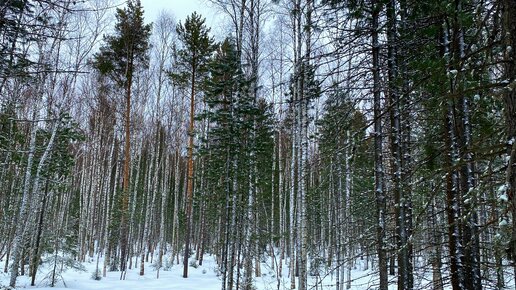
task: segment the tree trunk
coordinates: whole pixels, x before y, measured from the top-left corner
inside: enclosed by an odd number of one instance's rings
[[[516,78],[516,21],[516,0],[502,0],[503,12],[503,28],[504,56],[505,62],[504,71],[505,79],[509,82],[504,94],[503,99],[505,108],[505,112],[507,139],[507,149],[509,160],[507,167],[506,181],[507,193],[511,202],[512,212],[512,236],[508,251],[513,261],[514,275],[516,278]]]
[[[34,217],[30,216],[28,210],[33,211],[36,205],[42,197],[42,195],[39,191],[39,184],[41,176],[41,172],[47,160],[51,154],[58,129],[60,120],[56,120],[53,125],[50,138],[44,152],[39,161],[32,188],[32,203],[28,199],[29,196],[25,194],[25,190],[28,190],[28,184],[25,184],[24,190],[24,194],[22,198],[22,203],[20,207],[20,218],[29,222],[29,224],[21,223],[19,230],[17,229],[15,236],[13,255],[13,263],[11,269],[10,286],[14,288],[16,283],[16,279],[18,274],[18,264],[24,257],[20,256],[21,248],[25,242],[28,227],[33,228],[30,223],[34,221]],[[37,125],[34,125],[31,134],[31,144],[29,150],[29,159],[27,171],[30,171],[33,157],[34,157],[36,132],[37,130]],[[25,179],[26,182],[30,182],[31,174],[26,172]],[[26,204],[30,202],[30,206]],[[38,115],[35,112],[35,117]]]
[[[121,201],[121,210],[120,233],[120,269],[121,273],[120,280],[124,279],[127,264],[128,254],[128,232],[129,230],[128,221],[130,178],[131,150],[131,145],[130,141],[131,135],[131,98],[132,76],[133,65],[131,57],[129,56],[130,61],[127,65],[125,95],[126,100],[125,117],[125,137],[124,154],[122,194]]]
[[[47,178],[45,185],[45,189],[43,197],[41,202],[39,218],[38,222],[36,239],[32,255],[31,268],[30,274],[31,276],[31,286],[35,286],[36,275],[41,256],[41,246],[40,248],[41,243],[45,211],[47,195],[48,195],[49,180]]]
[[[462,236],[460,228],[460,210],[457,190],[458,186],[457,179],[457,175],[453,168],[453,160],[456,160],[455,147],[455,138],[453,132],[454,128],[452,118],[451,108],[448,107],[445,111],[445,120],[444,122],[446,159],[445,160],[445,168],[447,168],[446,181],[446,191],[447,195],[446,202],[446,209],[448,217],[448,238],[450,257],[450,262],[451,282],[453,290],[459,290],[464,289],[464,272],[461,260],[463,256],[462,246],[460,242],[461,236]]]
[[[386,198],[384,190],[384,172],[382,156],[383,148],[381,109],[380,88],[380,68],[379,59],[380,49],[378,32],[379,28],[379,16],[381,9],[381,4],[374,0],[372,3],[372,60],[374,107],[373,111],[374,117],[374,143],[375,183],[375,190],[376,208],[377,226],[376,237],[378,261],[379,264],[380,290],[387,290],[388,286],[387,259],[385,246],[386,208]]]
[[[12,262],[10,272],[10,287],[14,288],[16,285],[16,279],[18,275],[18,269],[22,253],[24,240],[26,223],[29,212],[31,194],[30,189],[30,185],[32,177],[31,169],[32,167],[36,145],[36,139],[37,127],[35,124],[31,129],[30,139],[29,143],[27,163],[27,168],[25,174],[23,192],[18,217],[15,221],[16,228],[11,253]],[[33,119],[37,119],[39,116],[38,108],[36,107],[33,114]]]
[[[191,89],[190,112],[189,134],[188,151],[187,180],[186,203],[186,219],[185,242],[185,248],[183,260],[183,278],[188,278],[188,261],[190,253],[190,241],[192,222],[192,206],[193,192],[194,170],[193,154],[194,138],[195,97],[195,95],[196,65],[193,65],[191,75]],[[193,57],[195,60],[195,55]]]

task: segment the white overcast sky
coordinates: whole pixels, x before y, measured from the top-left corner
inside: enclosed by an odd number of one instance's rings
[[[154,22],[157,17],[162,10],[172,13],[178,21],[184,22],[187,16],[191,14],[195,11],[207,19],[206,23],[209,27],[213,26],[220,20],[216,18],[217,13],[206,0],[141,0],[141,2],[145,12],[144,16],[147,22]]]

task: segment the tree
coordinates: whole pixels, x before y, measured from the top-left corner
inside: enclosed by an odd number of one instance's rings
[[[324,105],[324,115],[317,121],[320,128],[320,136],[319,141],[321,162],[326,165],[322,170],[321,175],[322,190],[330,192],[331,203],[335,205],[332,213],[335,224],[339,225],[335,231],[336,281],[338,289],[343,289],[344,283],[348,290],[351,286],[351,270],[353,262],[353,250],[356,246],[351,241],[356,238],[352,230],[355,225],[360,223],[360,219],[365,218],[365,214],[354,216],[355,211],[359,212],[363,202],[357,197],[362,196],[362,198],[368,195],[362,192],[370,191],[372,182],[366,176],[362,174],[364,170],[369,172],[373,170],[372,162],[366,158],[368,144],[365,140],[365,126],[366,120],[364,114],[357,109],[351,99],[341,87],[336,87],[328,97]],[[345,278],[345,264],[347,268],[347,284],[343,282]],[[324,203],[313,199],[308,203],[313,204],[317,202]],[[364,189],[363,183],[367,184],[368,189]],[[320,207],[314,211],[324,211]],[[324,195],[319,199],[326,199]],[[323,212],[317,213],[322,216]]]
[[[515,77],[516,73],[516,1],[512,0],[501,0],[502,8],[503,30],[504,64],[504,76],[507,84],[503,98],[505,107],[506,130],[507,136],[507,150],[509,158],[506,174],[506,186],[508,195],[511,199],[512,203],[512,235],[509,247],[510,256],[512,257],[515,277],[516,277],[516,81]]]
[[[48,27],[49,23],[43,18],[36,18],[35,13],[35,4],[28,1],[17,0],[15,1],[5,1],[1,3],[0,18],[0,45],[0,93],[3,93],[8,80],[12,80],[14,76],[19,77],[25,74],[30,66],[34,64],[27,52],[22,49],[22,45],[29,43],[38,39],[42,39],[42,36],[36,36],[40,28],[35,27]],[[30,24],[31,19],[35,19],[34,23]]]
[[[224,217],[220,235],[221,256],[222,289],[233,289],[235,279],[233,266],[237,258],[239,227],[236,223],[244,217],[241,210],[243,197],[242,176],[241,172],[245,170],[242,165],[245,161],[245,151],[244,140],[248,138],[245,128],[250,126],[247,122],[246,110],[250,105],[249,99],[246,95],[248,86],[242,71],[235,44],[229,39],[225,39],[219,46],[215,55],[209,65],[209,75],[204,86],[207,108],[202,115],[211,125],[203,145],[203,153],[206,157],[207,167],[208,189],[213,191],[214,201],[222,204],[208,206],[219,208],[218,212]]]
[[[148,59],[147,52],[149,48],[149,38],[151,30],[151,24],[144,24],[143,9],[139,0],[130,0],[125,9],[117,9],[116,17],[117,21],[114,34],[110,36],[105,36],[104,40],[105,44],[94,57],[93,65],[102,75],[110,77],[114,79],[117,86],[124,89],[125,105],[125,111],[124,115],[125,123],[125,132],[123,178],[123,190],[121,200],[120,245],[120,269],[123,273],[126,269],[126,263],[128,256],[128,217],[129,203],[131,151],[131,104],[133,77],[137,69],[148,66]]]
[[[172,53],[176,46],[175,42],[176,38],[175,31],[176,21],[174,17],[166,13],[161,13],[158,18],[155,24],[154,31],[155,38],[153,48],[156,60],[155,71],[156,69],[155,77],[158,82],[156,85],[156,125],[156,136],[159,136],[160,132],[162,129],[163,109],[161,103],[164,99],[163,96],[167,95],[172,91],[166,80],[168,76],[166,73],[166,68],[172,61]],[[163,257],[166,245],[166,220],[168,192],[163,189],[161,199],[160,228],[158,263],[157,277],[159,278],[159,271],[163,263]],[[173,220],[177,219],[177,215],[175,215]],[[165,166],[165,168],[169,168],[169,166]]]
[[[179,40],[183,46],[178,52],[178,61],[177,65],[181,67],[178,74],[172,74],[172,77],[186,84],[190,84],[190,110],[187,171],[186,208],[186,221],[185,244],[183,267],[183,277],[188,278],[188,260],[190,253],[190,238],[192,230],[192,206],[194,178],[194,163],[193,156],[195,129],[194,123],[195,117],[195,99],[198,87],[201,83],[206,74],[207,64],[214,48],[214,42],[213,38],[209,36],[210,29],[205,26],[205,19],[195,12],[187,17],[184,24],[180,22],[177,28],[177,32]]]
[[[384,182],[384,169],[382,157],[383,147],[382,122],[382,111],[380,79],[380,56],[379,35],[378,31],[379,27],[379,19],[382,8],[382,4],[377,1],[371,1],[371,35],[372,57],[373,91],[374,98],[373,102],[374,126],[374,132],[375,154],[374,158],[375,162],[375,196],[376,200],[377,226],[377,251],[379,266],[380,284],[379,289],[384,290],[388,288],[386,247],[385,243],[386,229],[386,198]]]

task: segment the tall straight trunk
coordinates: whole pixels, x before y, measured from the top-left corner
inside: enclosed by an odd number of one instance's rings
[[[284,201],[285,197],[285,192],[283,187],[284,179],[284,170],[283,161],[284,159],[283,154],[282,133],[282,129],[279,129],[278,132],[278,185],[278,194],[279,216],[279,236],[281,237],[279,242],[280,244],[280,251],[278,264],[278,277],[282,277],[283,262],[285,249],[285,239],[286,217],[286,207],[283,205],[287,203]]]
[[[463,256],[463,250],[461,242],[462,232],[460,228],[460,213],[458,190],[458,176],[453,168],[454,164],[452,160],[456,160],[455,143],[453,115],[451,106],[448,106],[447,110],[445,110],[445,139],[445,147],[446,153],[445,168],[447,168],[446,181],[446,190],[447,196],[446,201],[446,208],[448,219],[448,237],[450,256],[450,262],[451,282],[453,290],[457,290],[464,289],[464,271],[462,262]]]
[[[506,180],[507,195],[512,203],[512,236],[509,248],[510,255],[513,261],[514,277],[516,277],[516,78],[516,0],[501,0],[503,11],[503,30],[504,58],[505,62],[504,69],[504,79],[509,82],[503,97],[505,112],[507,139],[507,149],[509,160],[507,165]]]
[[[24,218],[28,223],[21,224],[19,235],[17,230],[13,247],[17,247],[18,251],[13,250],[13,263],[11,269],[10,286],[14,288],[16,283],[16,279],[18,274],[18,264],[22,258],[20,249],[18,247],[23,247],[28,229],[34,227],[29,223],[34,222],[34,217],[30,216],[28,211],[33,212],[43,196],[39,191],[40,181],[43,168],[50,155],[53,148],[60,120],[56,120],[52,127],[51,136],[45,149],[45,150],[40,158],[36,171],[32,187],[32,201],[25,200],[25,206],[22,201],[22,206],[26,207],[20,209],[20,218]],[[36,137],[37,125],[35,124],[31,133],[31,142],[29,156],[30,160],[33,158],[35,149],[35,139],[33,141],[32,138]],[[25,177],[29,179],[30,183],[31,174],[27,172]],[[32,160],[28,164],[32,164]],[[27,170],[31,170],[30,166]],[[27,205],[28,202],[32,204]],[[25,199],[25,193],[23,197]]]
[[[206,162],[201,161],[200,180],[200,189],[201,195],[199,209],[199,226],[200,224],[199,232],[197,240],[197,244],[196,259],[198,261],[198,265],[203,265],[204,250],[207,233],[206,222],[206,208],[207,204],[206,197],[207,188],[205,174],[205,168]],[[203,133],[205,139],[209,137],[207,133],[209,130],[209,125],[206,121],[206,127]]]
[[[248,253],[244,256],[245,266],[245,289],[252,287],[253,265],[253,259],[256,264],[255,271],[256,275],[260,274],[258,254],[256,251],[257,246],[255,237],[257,233],[256,224],[256,217],[257,215],[255,205],[257,201],[257,156],[257,117],[254,113],[252,116],[252,130],[249,144],[250,150],[249,155],[248,194],[247,215],[246,222],[247,224],[245,238],[246,243],[245,250]],[[250,52],[249,56],[246,53],[246,60],[250,65],[250,76],[251,78],[250,91],[253,107],[257,106],[258,93],[259,67],[259,46],[260,18],[261,14],[260,7],[260,0],[250,0],[248,1],[242,1],[242,6],[246,7],[248,24],[248,29]]]
[[[244,222],[245,226],[245,232],[244,236],[245,244],[245,254],[244,258],[245,268],[245,281],[244,289],[251,289],[252,285],[253,269],[253,261],[255,253],[254,252],[253,240],[255,219],[255,210],[254,205],[256,201],[256,194],[257,186],[255,177],[257,173],[256,156],[256,126],[257,128],[256,116],[253,116],[253,122],[251,136],[248,145],[251,148],[248,156],[249,160],[248,167],[249,165],[248,180],[248,190],[246,210],[247,215]],[[253,89],[253,105],[256,106],[256,83],[254,79],[252,85]],[[251,7],[249,17],[252,25],[254,19],[253,14],[253,7]],[[254,5],[254,0],[250,0],[250,5]],[[251,31],[255,28],[251,27]],[[255,76],[253,71],[253,79]]]
[[[109,176],[109,186],[105,194],[105,199],[104,204],[105,208],[104,221],[104,244],[105,254],[102,277],[106,277],[107,268],[111,262],[112,244],[110,240],[112,233],[111,226],[112,202],[112,198],[115,194],[115,192],[117,181],[117,173],[118,165],[117,167],[118,155],[118,139],[116,138],[116,134],[113,130],[113,139],[114,139],[111,150],[110,159],[108,165],[110,171]]]
[[[286,210],[287,200],[286,191],[284,187],[286,175],[285,177],[286,171],[283,169],[287,166],[286,162],[287,158],[283,155],[289,150],[283,150],[283,145],[284,139],[282,138],[283,129],[281,126],[278,130],[278,191],[280,211],[279,209],[280,233],[281,238],[280,241],[280,255],[278,271],[278,277],[282,278],[283,261],[285,257],[286,239]],[[283,33],[280,33],[280,52],[279,75],[280,82],[283,82],[284,60],[284,48]],[[285,95],[284,85],[280,85],[279,89],[280,91],[280,102],[282,102]],[[283,110],[281,106],[279,109],[279,119],[283,119]],[[278,289],[280,283],[278,278]],[[282,21],[279,26],[282,27]]]
[[[407,201],[409,192],[406,192],[407,187],[404,186],[405,169],[404,158],[406,152],[404,152],[404,127],[402,127],[402,110],[408,109],[402,106],[402,101],[400,97],[400,92],[407,93],[403,90],[400,90],[398,83],[403,82],[399,77],[400,74],[398,64],[398,36],[397,9],[398,5],[396,0],[389,0],[387,4],[387,29],[388,51],[388,72],[389,86],[390,124],[391,122],[390,142],[392,177],[392,189],[394,197],[396,228],[395,234],[397,253],[398,285],[398,290],[408,289],[412,289],[411,276],[412,276],[410,246],[408,242],[409,238],[410,224],[407,220],[409,216],[407,212]],[[408,98],[405,94],[402,98]]]
[[[125,103],[125,133],[124,154],[122,194],[121,201],[120,239],[120,268],[121,274],[120,279],[124,279],[124,272],[126,271],[128,255],[128,233],[129,229],[128,222],[129,198],[130,179],[131,149],[130,136],[131,138],[131,99],[132,77],[133,64],[130,55],[129,57],[130,61],[127,65],[126,72]]]
[[[432,203],[427,213],[428,217],[427,218],[429,225],[429,230],[428,239],[430,243],[431,248],[431,252],[430,261],[432,268],[432,284],[434,290],[443,290],[443,283],[441,271],[442,266],[441,245],[441,237],[438,230],[439,226],[438,220],[439,216],[435,211],[436,207],[435,198],[432,198]],[[433,193],[435,189],[433,183],[430,187]]]
[[[163,178],[161,190],[161,203],[160,216],[159,239],[158,266],[156,275],[159,279],[160,270],[163,266],[163,256],[165,251],[166,245],[166,217],[168,197],[168,180],[167,176],[169,176],[169,163],[171,158],[169,154],[164,153],[164,163],[162,167],[162,178]],[[162,149],[164,151],[164,145],[165,144],[161,143]],[[164,138],[163,136],[161,142],[164,142]]]
[[[301,66],[299,90],[299,97],[298,95],[300,109],[299,116],[299,123],[300,161],[298,166],[300,170],[299,179],[299,229],[300,233],[299,238],[300,247],[299,258],[300,267],[299,290],[306,290],[308,281],[308,263],[307,259],[308,255],[308,231],[306,203],[308,156],[308,106],[310,101],[309,88],[309,81],[311,50],[311,35],[313,0],[307,0],[305,4],[305,22],[304,29],[301,31],[301,10],[299,10],[298,31],[300,34],[298,40],[298,51],[300,52],[302,36],[300,32],[304,31],[305,43],[305,50]],[[301,9],[301,0],[298,0],[298,9]]]
[[[137,200],[139,183],[140,177],[141,172],[143,171],[143,175],[145,176],[145,170],[142,170],[142,162],[142,158],[146,158],[143,153],[139,155],[138,160],[135,167],[136,169],[136,175],[134,178],[134,183],[131,192],[130,210],[128,214],[129,216],[129,220],[133,220],[136,213]],[[134,223],[130,223],[128,233],[129,231],[129,236],[128,243],[132,246],[136,244],[134,240],[137,240],[138,235],[136,235],[138,225]],[[132,268],[133,254],[134,247],[131,247],[131,251],[130,256],[128,268],[130,269]],[[144,146],[140,143],[139,148],[134,151],[141,152],[141,148]],[[125,276],[125,273],[122,274]]]
[[[59,120],[55,120],[53,125],[50,138],[46,147],[39,161],[31,190],[32,190],[32,201],[29,200],[30,180],[32,176],[30,172],[31,167],[34,156],[36,145],[36,140],[37,124],[34,125],[31,131],[31,139],[29,147],[28,166],[25,176],[24,192],[22,198],[22,202],[20,206],[19,220],[23,221],[16,230],[15,234],[15,238],[13,242],[13,248],[12,255],[13,259],[11,269],[10,286],[14,288],[16,284],[16,279],[18,275],[18,265],[22,258],[22,250],[26,242],[25,240],[28,230],[34,228],[31,224],[34,220],[34,217],[29,214],[35,210],[35,208],[40,201],[42,195],[39,191],[39,184],[43,168],[53,148],[59,125]],[[33,117],[37,118],[38,114],[35,112]]]
[[[455,0],[455,12],[453,18],[453,30],[451,47],[452,51],[452,68],[457,72],[451,80],[451,93],[458,95],[456,103],[452,112],[453,116],[457,149],[460,159],[464,161],[462,165],[456,170],[459,178],[459,190],[458,205],[462,207],[462,214],[465,218],[461,217],[460,225],[462,226],[462,239],[461,243],[464,250],[462,260],[464,268],[464,285],[467,289],[478,290],[482,288],[481,282],[480,265],[479,240],[477,227],[478,221],[477,213],[475,208],[474,183],[474,169],[473,156],[471,150],[471,132],[469,102],[468,97],[464,95],[464,84],[463,67],[462,63],[465,55],[464,33],[462,23],[463,12],[462,5],[462,0]]]
[[[269,250],[271,258],[271,266],[272,270],[276,270],[275,263],[277,258],[276,257],[274,241],[274,236],[278,236],[278,231],[275,229],[277,226],[275,222],[276,220],[275,212],[276,210],[276,182],[275,178],[276,172],[277,156],[276,152],[277,136],[276,131],[273,131],[273,139],[272,143],[273,145],[273,149],[271,169],[272,174],[271,175],[271,216],[269,225],[270,229],[269,231],[271,234],[268,242],[269,244]],[[274,88],[271,96],[274,96]]]
[[[80,196],[82,200],[81,205],[80,229],[79,233],[80,247],[80,253],[79,260],[84,261],[86,253],[88,250],[87,242],[88,238],[88,231],[91,227],[90,224],[91,210],[90,212],[92,197],[91,199],[92,191],[92,186],[96,177],[97,163],[98,155],[94,154],[90,154],[88,161],[92,163],[87,163],[88,173],[88,177],[82,176],[82,184],[83,184]],[[95,146],[92,146],[91,151],[97,150]],[[91,182],[85,182],[85,180],[91,180]]]
[[[192,204],[193,194],[194,168],[193,155],[194,137],[195,93],[196,65],[195,67],[195,63],[192,67],[191,78],[191,87],[190,114],[189,133],[188,150],[187,179],[186,202],[186,219],[185,242],[185,247],[183,261],[183,278],[188,278],[188,261],[190,253],[190,244],[192,221]],[[194,54],[193,58],[194,60],[196,56]]]
[[[40,260],[41,252],[41,243],[43,228],[45,214],[45,210],[49,188],[49,179],[47,179],[45,183],[45,187],[44,194],[41,201],[41,205],[39,207],[39,217],[38,221],[36,239],[34,247],[32,251],[32,255],[30,271],[31,279],[31,286],[35,286],[36,275]]]
[[[464,256],[462,240],[461,214],[462,212],[460,202],[458,174],[456,168],[456,160],[458,160],[458,153],[455,111],[455,100],[449,99],[444,104],[443,115],[443,123],[445,155],[444,163],[446,170],[446,207],[448,226],[448,244],[450,260],[450,275],[451,285],[454,290],[464,289],[465,280],[464,263],[463,265]],[[448,68],[446,72],[451,76],[449,83],[449,93],[452,94],[455,90],[455,85],[452,74],[448,72],[453,68],[449,55],[454,52],[452,38],[449,34],[450,27],[448,27],[448,21],[443,24],[442,43],[443,48],[441,55],[447,60]]]
[[[156,104],[156,131],[155,135],[157,139],[155,145],[157,157],[159,164],[156,169],[156,177],[154,189],[161,191],[160,200],[161,208],[159,217],[160,217],[158,244],[159,244],[157,269],[156,274],[157,278],[159,278],[159,273],[162,266],[162,259],[164,250],[165,236],[165,212],[167,197],[166,182],[167,178],[168,160],[168,154],[164,153],[164,135],[161,130],[161,121],[162,117],[161,110],[161,103],[162,88],[164,80],[164,63],[165,53],[163,50],[160,55],[160,59],[158,77],[158,82]],[[161,180],[163,186],[161,188],[159,182]],[[162,163],[163,158],[165,159]]]
[[[255,150],[255,140],[256,136],[252,136],[253,141],[252,141],[250,146],[252,147],[249,158],[250,162],[249,166],[248,183],[248,193],[246,209],[247,216],[244,220],[245,230],[244,238],[245,246],[244,250],[245,252],[244,260],[245,266],[245,279],[243,288],[248,290],[252,288],[253,266],[254,255],[258,254],[254,252],[253,238],[255,227],[255,210],[254,205],[256,201],[256,184],[255,179],[257,168],[256,169]],[[256,128],[256,121],[254,121],[254,128]],[[255,135],[255,130],[253,130],[253,135]]]
[[[351,213],[351,203],[352,181],[353,169],[352,164],[353,157],[352,148],[354,148],[354,140],[351,140],[351,135],[349,130],[346,132],[347,136],[348,143],[346,147],[345,162],[345,211],[344,218],[346,221],[345,227],[346,231],[346,237],[345,241],[347,265],[346,289],[351,289],[351,273],[353,262],[352,228],[353,221],[353,217]],[[341,288],[344,286],[343,284]]]
[[[336,225],[341,225],[344,221],[342,205],[343,203],[343,188],[344,186],[343,181],[344,173],[342,169],[342,153],[338,152],[336,160],[337,165],[337,189],[334,194],[336,203],[334,213],[335,217],[334,217]],[[342,281],[343,281],[342,273],[341,269],[343,269],[342,261],[343,257],[343,250],[342,246],[343,242],[343,235],[344,235],[342,226],[337,226],[335,230],[336,231],[335,235],[336,261],[335,277],[336,283],[336,290],[340,290],[343,289]],[[329,173],[333,175],[332,169]],[[348,156],[343,156],[345,160]]]
[[[467,276],[465,281],[467,289],[482,290],[480,267],[480,251],[478,225],[478,215],[475,207],[476,203],[476,198],[472,190],[475,186],[473,153],[471,151],[471,130],[469,116],[469,101],[467,97],[461,96],[459,99],[459,104],[458,109],[462,116],[460,120],[461,124],[459,132],[460,136],[461,159],[466,163],[460,167],[460,185],[461,195],[464,200],[470,200],[464,203],[464,213],[467,217],[464,222],[463,236],[463,240],[465,260],[465,268]]]
[[[335,222],[334,220],[336,208],[335,204],[331,202],[327,202],[326,207],[327,216],[325,220],[327,220],[323,227],[327,227],[327,234],[324,238],[325,244],[325,248],[327,248],[325,257],[327,262],[327,267],[331,267],[333,264],[333,259],[335,248],[333,234],[333,230],[332,230],[335,226]],[[334,189],[334,184],[333,180],[334,176],[333,172],[334,164],[334,160],[331,158],[329,166],[330,170],[329,179],[329,185],[330,187],[327,194],[327,200],[330,201],[335,196]]]
[[[292,133],[291,148],[290,173],[289,216],[289,273],[291,281],[290,286],[291,290],[296,288],[295,277],[295,265],[297,254],[295,250],[296,246],[296,241],[295,237],[297,232],[297,224],[295,219],[297,206],[296,203],[296,198],[298,187],[296,183],[297,178],[296,169],[298,165],[298,141],[297,122],[298,106],[295,104],[297,101],[294,96],[293,104],[294,103],[292,110]]]
[[[407,289],[414,289],[414,271],[413,258],[414,254],[412,238],[413,232],[413,217],[412,210],[413,206],[412,199],[412,177],[414,169],[412,163],[412,142],[411,138],[412,134],[411,119],[413,115],[412,110],[412,101],[409,83],[408,66],[408,61],[404,56],[405,46],[402,46],[400,52],[398,52],[399,74],[399,78],[402,82],[401,88],[400,111],[400,123],[401,159],[402,168],[401,175],[401,189],[403,194],[401,206],[403,207],[404,215],[404,227],[405,229],[404,246],[406,248],[404,257],[405,261],[407,285]],[[399,27],[406,33],[408,29],[407,20],[407,0],[399,0],[400,19],[400,23]]]
[[[173,192],[174,196],[173,216],[172,225],[172,251],[170,257],[170,264],[172,265],[174,264],[173,260],[175,255],[178,251],[178,246],[177,248],[175,243],[178,229],[178,220],[179,202],[180,182],[181,178],[180,169],[180,159],[179,144],[177,144],[174,161],[175,162],[174,177],[174,188]]]
[[[224,219],[224,233],[222,255],[222,265],[221,269],[222,275],[222,290],[226,290],[226,286],[229,285],[228,279],[232,279],[232,277],[228,278],[229,268],[232,266],[228,257],[230,249],[230,241],[231,237],[230,234],[231,228],[230,221],[232,220],[231,216],[234,214],[231,207],[232,203],[231,201],[232,193],[232,181],[231,170],[233,166],[232,157],[231,151],[229,145],[226,149],[225,176],[225,206],[224,210],[225,214]]]
[[[381,4],[376,0],[372,2],[372,24],[371,28],[372,34],[372,54],[373,92],[374,102],[373,106],[374,124],[374,147],[375,181],[376,217],[377,218],[376,233],[377,253],[379,266],[380,290],[387,290],[388,286],[387,263],[387,258],[385,246],[386,226],[386,196],[384,190],[384,170],[382,158],[383,154],[382,116],[380,90],[380,67],[379,58],[380,50],[378,30],[379,30],[379,16],[381,9]]]
[[[159,160],[159,139],[160,141],[159,132],[159,128],[156,134],[156,144],[153,145],[154,149],[150,149],[152,153],[148,172],[147,189],[147,195],[146,193],[147,203],[145,213],[143,216],[144,221],[143,230],[143,238],[140,250],[140,271],[139,275],[142,276],[145,274],[144,265],[146,254],[151,250],[149,246],[150,242],[151,222],[150,220],[154,218],[155,205],[156,205],[159,168],[161,164],[161,160]],[[149,199],[149,193],[151,196]]]
[[[298,176],[296,172],[296,169],[298,165],[298,141],[297,122],[298,106],[294,104],[293,113],[292,138],[290,168],[290,190],[289,203],[290,207],[289,212],[289,257],[290,259],[289,264],[289,268],[291,280],[291,289],[295,289],[295,262],[297,258],[296,247],[297,222],[296,215],[296,209],[298,210],[296,199],[298,187],[296,183]]]
[[[232,200],[231,205],[231,225],[230,223],[231,231],[230,256],[229,260],[228,273],[228,289],[232,290],[235,283],[234,275],[235,269],[235,265],[239,270],[241,266],[237,264],[237,253],[239,242],[239,235],[240,231],[237,227],[238,223],[237,218],[237,212],[238,205],[237,192],[238,180],[237,176],[238,168],[238,163],[236,159],[233,159],[232,166],[232,175],[231,184],[232,188],[231,193],[232,194],[231,199]],[[237,275],[237,285],[236,289],[238,289],[238,272]]]
[[[18,268],[21,257],[20,256],[23,248],[25,229],[30,203],[31,194],[30,189],[30,185],[32,177],[32,173],[31,170],[33,162],[36,144],[36,139],[37,127],[35,124],[31,129],[27,161],[27,168],[25,172],[24,183],[21,203],[19,210],[18,217],[15,221],[16,228],[13,243],[10,251],[12,262],[10,270],[10,287],[15,287],[18,274]],[[37,119],[39,115],[39,112],[36,106],[33,115],[33,119]]]
[[[299,279],[299,290],[307,290],[307,232],[306,209],[306,172],[307,148],[306,124],[304,124],[306,120],[306,108],[305,99],[300,102],[300,110],[299,114],[300,122],[299,132],[300,136],[298,138],[299,143],[298,178],[299,187],[298,192],[298,239],[299,251],[298,255]]]

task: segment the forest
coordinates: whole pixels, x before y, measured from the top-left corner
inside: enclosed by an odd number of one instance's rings
[[[122,281],[130,269],[156,280],[172,269],[180,269],[183,283],[205,261],[214,261],[216,289],[258,289],[257,278],[269,275],[275,282],[265,289],[422,289],[445,290],[515,289],[516,264],[516,0],[205,0],[203,4],[217,11],[217,26],[209,27],[201,10],[179,20],[174,15],[174,4],[155,19],[147,19],[141,0],[0,0],[0,267],[0,289],[15,289],[23,277],[33,286],[46,275],[47,286],[58,286],[66,269],[80,269],[85,262],[94,264],[93,281],[114,273]],[[359,269],[368,285],[359,285],[356,273]]]

